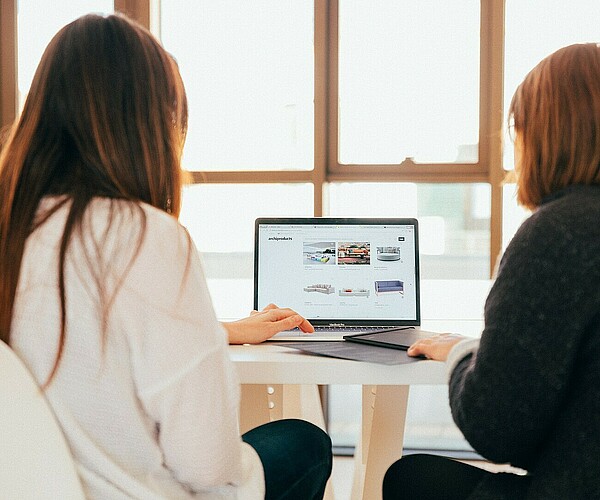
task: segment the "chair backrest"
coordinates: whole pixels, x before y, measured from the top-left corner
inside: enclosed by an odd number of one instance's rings
[[[73,459],[63,434],[43,393],[26,367],[12,350],[4,343],[0,342],[0,498],[26,500],[37,499],[85,500],[85,496],[78,477]]]

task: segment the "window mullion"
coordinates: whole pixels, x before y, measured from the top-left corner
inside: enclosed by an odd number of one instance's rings
[[[330,61],[329,56],[329,19],[330,5],[327,0],[314,0],[314,7],[314,168],[312,172],[314,215],[319,216],[326,215],[327,207],[324,202],[325,190],[325,183],[327,179],[328,135],[328,89],[330,82],[328,70]]]
[[[493,274],[502,249],[503,183],[504,174],[502,156],[503,118],[504,114],[503,105],[503,85],[504,73],[503,69],[504,51],[505,0],[481,0],[482,18],[481,33],[482,41],[481,72],[482,90],[485,94],[485,113],[481,113],[481,120],[485,127],[485,142],[480,142],[480,150],[487,163],[488,179],[491,189],[490,242],[490,273]]]
[[[114,0],[114,10],[117,12],[121,12],[140,23],[149,30],[151,25],[150,4],[150,0]]]
[[[0,4],[0,46],[2,49],[0,52],[0,128],[9,125],[16,119],[18,106],[17,97],[17,16],[16,0],[2,0]]]

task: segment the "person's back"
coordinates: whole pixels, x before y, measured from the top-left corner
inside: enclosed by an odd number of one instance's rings
[[[455,422],[474,449],[489,461],[512,464],[525,470],[526,474],[495,474],[441,457],[415,455],[398,460],[387,471],[383,486],[383,498],[456,499],[468,498],[553,499],[600,498],[600,334],[600,45],[592,43],[568,45],[545,58],[527,75],[514,94],[508,114],[514,128],[517,197],[520,204],[533,211],[507,246],[485,305],[485,325],[480,339],[467,339],[452,334],[416,343],[408,349],[409,355],[420,355],[447,362],[450,405]]]
[[[200,498],[234,498],[237,490],[232,486],[241,476],[237,467],[243,450],[247,472],[257,473],[259,489],[262,473],[256,454],[237,437],[238,389],[228,357],[225,334],[215,318],[197,259],[185,232],[173,218],[153,208],[122,201],[93,199],[84,218],[81,241],[77,236],[69,247],[66,263],[67,336],[59,368],[46,394],[70,443],[88,498],[184,498],[205,490]],[[68,210],[68,202],[28,238],[16,299],[11,340],[12,347],[30,367],[41,386],[52,370],[60,338],[60,304],[56,289],[60,238]],[[96,285],[94,273],[102,273],[105,297],[112,301],[108,317],[100,319],[101,301]],[[139,251],[131,242],[135,242],[145,224],[145,235]],[[42,211],[58,203],[57,197],[43,200]],[[230,442],[223,441],[223,436],[234,437]]]
[[[265,424],[240,435],[238,425],[239,386],[227,349],[227,342],[261,341],[282,329],[297,326],[311,331],[312,326],[296,312],[275,306],[225,326],[216,320],[194,243],[177,220],[180,211],[182,182],[181,157],[187,126],[187,98],[175,61],[146,29],[122,15],[86,15],[68,24],[51,40],[42,57],[21,114],[13,126],[0,154],[0,339],[20,354],[49,398],[72,450],[88,498],[258,498],[321,499],[332,466],[331,441],[323,430],[303,420],[286,419]]]
[[[597,472],[600,461],[600,421],[597,417],[600,405],[600,247],[600,186],[571,186],[544,200],[539,209],[522,225],[505,252],[496,281],[486,302],[486,333],[491,339],[479,347],[475,370],[468,358],[459,363],[450,380],[451,405],[454,418],[471,445],[481,454],[492,461],[511,464],[528,471],[527,478],[503,475],[489,475],[479,486],[478,492],[503,491],[515,498],[548,499],[589,498],[600,497],[600,477]]]

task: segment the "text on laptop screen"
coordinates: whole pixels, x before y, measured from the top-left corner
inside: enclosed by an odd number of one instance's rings
[[[256,279],[257,295],[255,306],[261,309],[271,303],[292,308],[307,318],[314,320],[334,318],[344,321],[371,319],[375,321],[398,320],[418,320],[418,248],[415,224],[302,224],[257,224],[256,259]]]

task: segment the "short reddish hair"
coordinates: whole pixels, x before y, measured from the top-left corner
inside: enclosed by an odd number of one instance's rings
[[[571,45],[558,50],[541,61],[526,77],[514,94],[509,111],[509,120],[513,121],[515,133],[521,150],[520,160],[516,166],[518,192],[517,196],[519,203],[530,209],[537,207],[545,196],[574,184],[600,184],[600,46],[595,43]]]

